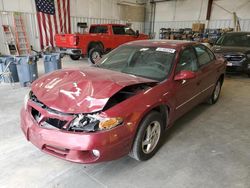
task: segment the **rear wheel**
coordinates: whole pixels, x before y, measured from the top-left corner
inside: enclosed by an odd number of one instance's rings
[[[97,61],[101,59],[102,55],[102,50],[98,47],[96,47],[89,50],[89,60],[92,61],[90,62],[94,64],[98,62]]]
[[[147,115],[142,121],[134,141],[132,149],[129,155],[133,158],[139,161],[144,161],[150,159],[156,153],[158,149],[160,144],[159,145],[162,136],[163,130],[163,123],[161,115],[157,112],[153,111]]]
[[[73,60],[79,60],[81,56],[79,55],[70,55],[70,58]]]
[[[211,96],[209,100],[209,104],[215,104],[218,100],[220,95],[222,83],[221,79],[220,78],[217,82],[212,95]]]

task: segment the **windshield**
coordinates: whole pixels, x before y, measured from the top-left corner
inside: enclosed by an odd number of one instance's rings
[[[216,45],[226,46],[241,47],[250,47],[250,34],[242,34],[239,33],[235,34],[226,34],[222,36],[217,40]]]
[[[167,78],[171,68],[173,60],[175,56],[175,49],[163,48],[152,47],[130,46],[122,46],[106,55],[99,63],[99,67],[106,69],[110,69],[111,70],[134,75],[159,81],[161,81]]]

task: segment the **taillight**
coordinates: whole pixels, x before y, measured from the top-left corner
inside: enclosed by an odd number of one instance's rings
[[[79,36],[74,36],[73,45],[77,46],[79,43]]]

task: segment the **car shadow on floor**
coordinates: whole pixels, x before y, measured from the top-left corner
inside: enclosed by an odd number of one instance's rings
[[[183,130],[188,127],[185,126],[188,126],[190,122],[191,122],[195,119],[200,115],[205,112],[208,108],[212,107],[212,106],[205,103],[201,103],[203,104],[198,105],[174,122],[174,123],[171,127],[167,129],[163,136],[161,145],[162,144],[163,145],[165,144],[179,133],[183,131],[185,131]]]
[[[94,164],[87,164],[82,167],[83,172],[89,174],[90,176],[94,176],[98,179],[103,179],[104,173],[105,171],[105,177],[108,178],[113,177],[114,174],[120,174],[128,172],[131,173],[131,168],[137,172],[145,168],[156,168],[155,162],[157,162],[154,160],[159,160],[156,153],[156,156],[154,157],[150,160],[144,162],[140,162],[133,159],[128,156],[125,156],[117,160],[106,162]],[[195,118],[203,113],[209,108],[210,108],[210,105],[204,104],[200,104],[187,113],[174,123],[174,125],[165,132],[161,143],[161,147],[164,145],[173,138],[178,134],[186,129],[189,124],[190,126],[190,122],[194,121]],[[117,170],[122,168],[122,171]]]

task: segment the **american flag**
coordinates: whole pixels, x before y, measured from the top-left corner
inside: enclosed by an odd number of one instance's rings
[[[53,46],[55,45],[54,40],[54,35],[60,33],[71,33],[70,14],[70,0],[35,0],[37,13],[37,18],[39,31],[41,48],[42,49],[46,46]]]

